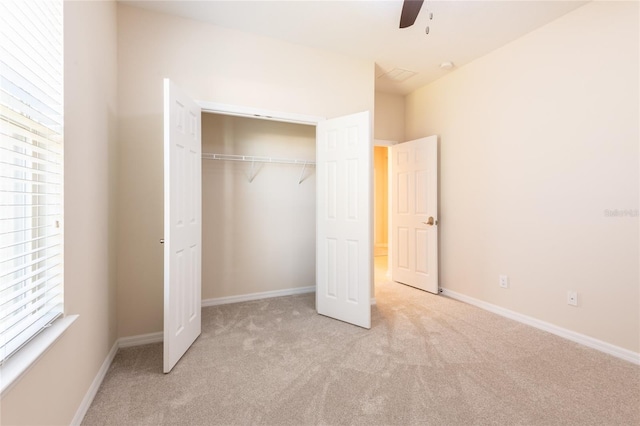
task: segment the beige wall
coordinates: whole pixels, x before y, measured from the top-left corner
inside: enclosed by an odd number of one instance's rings
[[[374,138],[377,139],[399,142],[406,141],[404,134],[405,108],[405,97],[397,94],[391,94],[380,92],[375,92],[375,109],[374,132]]]
[[[116,123],[116,2],[88,2],[66,1],[64,6],[65,42],[65,244],[65,312],[81,315],[61,338],[1,400],[2,425],[61,425],[70,423],[87,391],[116,339],[115,284],[115,243]]]
[[[439,133],[441,140],[441,283],[443,287],[633,351],[640,352],[638,217],[606,217],[606,210],[639,210],[639,85],[638,4],[634,2],[598,2],[587,5],[407,96],[406,139]],[[566,305],[567,290],[579,291],[579,308]],[[498,286],[498,274],[509,274],[512,288],[505,290]]]
[[[118,292],[118,336],[129,336],[161,331],[163,322],[163,251],[159,241],[163,236],[162,77],[170,77],[195,99],[293,113],[330,117],[374,109],[374,64],[343,56],[218,27],[195,21],[118,5],[119,106],[120,154]]]
[[[389,208],[388,191],[388,147],[376,146],[374,148],[374,243],[376,247],[387,247],[388,243],[388,212]]]
[[[247,162],[203,160],[202,207],[203,224],[202,251],[202,298],[207,299],[302,287],[315,286],[315,167],[310,166],[305,169],[304,180],[299,184],[303,166],[280,164],[255,164],[255,176],[251,183],[252,164]],[[315,126],[311,126],[203,113],[202,138],[203,152],[210,153],[246,155],[315,161]]]

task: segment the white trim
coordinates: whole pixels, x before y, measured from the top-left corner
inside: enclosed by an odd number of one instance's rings
[[[316,288],[315,286],[310,286],[306,287],[294,288],[280,290],[261,292],[235,296],[231,296],[207,299],[202,300],[202,307],[206,307],[250,301],[268,298],[287,296],[315,292]]]
[[[124,348],[138,346],[147,344],[163,342],[163,332],[154,332],[156,333],[151,333],[140,335],[124,337],[118,340],[118,348]]]
[[[217,113],[228,115],[245,117],[291,123],[310,125],[316,125],[317,123],[326,119],[323,117],[276,111],[273,111],[250,107],[198,100],[195,102],[201,106],[202,112]]]
[[[599,351],[630,362],[640,366],[640,354],[576,332],[512,311],[465,295],[449,290],[442,288],[441,294],[456,300],[461,301],[488,311],[550,333]]]
[[[112,363],[119,348],[119,342],[117,339],[109,352],[91,385],[85,395],[71,423],[72,426],[79,425],[81,424],[97,393]]]
[[[2,379],[0,382],[0,398],[13,387],[14,384],[45,354],[80,315],[68,315],[53,322],[52,325],[38,334],[0,367],[0,375]]]
[[[71,422],[72,426],[81,424],[97,393],[119,349],[129,347],[138,346],[151,343],[163,342],[163,332],[156,333],[152,333],[140,335],[121,338],[116,341],[107,355],[102,365],[86,393]]]

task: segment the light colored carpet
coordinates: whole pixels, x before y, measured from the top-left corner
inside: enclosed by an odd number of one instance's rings
[[[156,344],[120,350],[84,420],[84,425],[347,425],[640,425],[640,367],[442,296],[436,296],[384,280],[384,271],[377,270],[376,303],[372,311],[372,330],[366,330],[315,314],[314,294],[203,308],[203,333],[170,374],[162,374],[162,345]],[[376,259],[376,263],[383,266],[386,259]]]

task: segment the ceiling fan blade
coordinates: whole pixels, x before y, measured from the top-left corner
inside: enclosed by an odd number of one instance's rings
[[[404,0],[400,20],[400,28],[406,28],[412,26],[415,22],[421,8],[423,4],[424,0]]]

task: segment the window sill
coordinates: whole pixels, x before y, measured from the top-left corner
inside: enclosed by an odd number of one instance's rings
[[[48,350],[80,315],[69,315],[57,320],[48,328],[39,334],[28,343],[17,353],[6,361],[4,365],[0,366],[0,377],[3,377],[0,381],[0,397],[3,397],[6,392],[14,385],[21,376],[27,372],[44,353]]]

